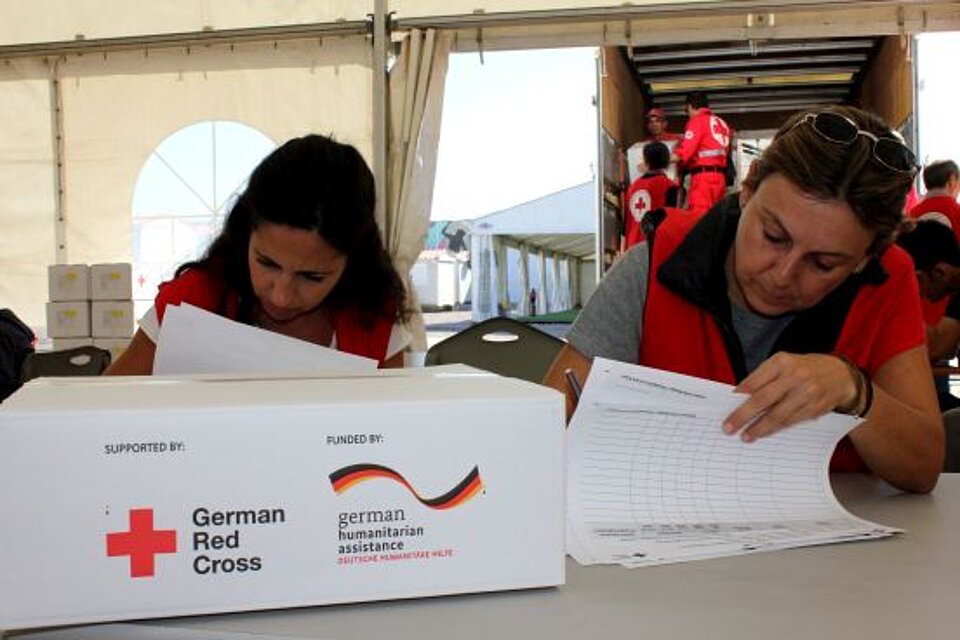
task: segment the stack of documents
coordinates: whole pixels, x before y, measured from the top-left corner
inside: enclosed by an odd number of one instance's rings
[[[796,547],[878,538],[900,532],[853,516],[838,503],[830,486],[828,465],[837,442],[858,423],[856,418],[832,414],[799,424],[748,444],[720,430],[724,418],[746,399],[729,385],[597,358],[568,432],[568,553],[581,564],[619,564],[636,567]]]

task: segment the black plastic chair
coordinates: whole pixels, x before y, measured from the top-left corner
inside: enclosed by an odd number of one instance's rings
[[[946,446],[946,451],[943,472],[954,473],[960,472],[960,408],[949,410],[943,413],[943,419],[945,432]]]
[[[91,346],[82,346],[71,349],[47,352],[35,352],[27,356],[21,370],[21,383],[39,377],[62,376],[98,376],[111,364],[111,355],[109,350]]]
[[[428,366],[457,363],[465,364],[502,375],[539,383],[557,354],[564,345],[564,341],[527,324],[503,317],[496,317],[478,323],[434,345],[427,352],[424,363]]]

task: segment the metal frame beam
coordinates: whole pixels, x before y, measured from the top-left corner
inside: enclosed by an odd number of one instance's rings
[[[780,41],[755,43],[751,46],[745,43],[722,47],[693,48],[689,50],[678,50],[682,54],[678,57],[693,59],[729,56],[760,56],[799,53],[810,53],[818,51],[868,51],[874,47],[873,37],[856,40],[826,40],[806,42]],[[655,48],[633,47],[630,57],[636,64],[649,61],[658,62],[663,59],[664,51]],[[668,49],[671,54],[679,53],[677,49]]]
[[[694,73],[712,74],[713,72],[733,69],[738,71],[740,75],[750,75],[754,70],[778,67],[786,67],[791,68],[800,65],[815,72],[823,65],[839,65],[854,64],[858,67],[867,60],[867,54],[860,55],[833,55],[794,57],[786,57],[706,61],[666,63],[654,65],[638,67],[638,71],[644,78],[664,76],[673,74]],[[682,53],[675,52],[674,57],[682,60],[684,57]]]
[[[369,32],[368,21],[344,21],[339,22],[270,27],[143,35],[125,37],[36,43],[0,46],[0,60],[30,57],[52,57],[148,49],[175,48],[207,45],[289,41],[331,36],[361,35]]]
[[[399,18],[395,21],[397,29],[426,28],[452,28],[459,29],[552,24],[566,24],[596,22],[614,22],[635,19],[657,17],[699,17],[716,15],[782,13],[798,11],[817,11],[871,9],[886,7],[902,7],[905,2],[896,0],[864,0],[838,3],[820,0],[784,0],[776,3],[766,0],[721,0],[709,3],[701,2],[667,3],[610,6],[593,8],[497,12],[493,13],[479,12],[470,14]]]

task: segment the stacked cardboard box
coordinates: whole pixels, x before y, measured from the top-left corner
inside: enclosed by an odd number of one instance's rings
[[[82,265],[52,265],[48,267],[49,301],[47,305],[47,333],[53,340],[55,351],[85,345],[91,345],[110,350],[114,359],[125,349],[134,331],[134,310],[132,298],[132,269],[129,263]]]
[[[49,265],[48,270],[48,302],[46,307],[47,325],[47,335],[54,339],[54,349],[59,350],[92,344],[90,325],[90,296],[89,267],[84,264],[70,264],[68,265]]]

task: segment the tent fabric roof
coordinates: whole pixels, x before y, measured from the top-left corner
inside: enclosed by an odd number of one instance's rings
[[[595,238],[597,225],[595,183],[590,181],[475,219],[471,223],[471,234],[505,237],[508,244],[525,244],[531,248],[583,258],[595,255]]]

